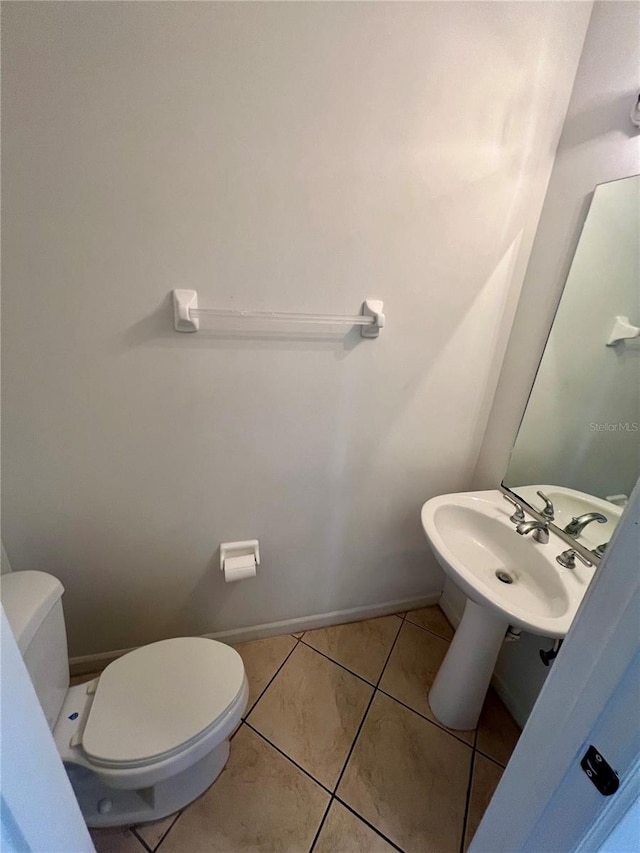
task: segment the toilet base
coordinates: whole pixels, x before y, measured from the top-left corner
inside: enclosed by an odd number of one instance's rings
[[[84,818],[88,826],[93,828],[125,826],[158,820],[178,811],[200,796],[215,780],[225,767],[229,754],[229,740],[224,740],[221,744],[190,767],[172,777],[153,786],[135,790],[127,790],[111,788],[105,785],[94,772],[78,765],[67,765],[66,769]]]

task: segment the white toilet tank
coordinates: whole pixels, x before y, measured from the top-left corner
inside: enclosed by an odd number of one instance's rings
[[[69,686],[69,673],[66,632],[61,597],[65,589],[57,578],[45,573],[36,571],[19,571],[3,574],[0,580],[0,599],[49,725],[53,729]]]

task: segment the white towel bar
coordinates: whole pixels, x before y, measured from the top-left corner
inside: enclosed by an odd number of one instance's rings
[[[194,332],[200,330],[200,320],[217,319],[258,320],[305,324],[361,326],[361,336],[371,338],[378,337],[380,330],[385,324],[385,316],[383,312],[383,301],[368,299],[363,303],[360,315],[342,315],[233,310],[225,309],[203,308],[198,307],[198,293],[193,290],[178,289],[173,291],[174,327],[178,332]]]

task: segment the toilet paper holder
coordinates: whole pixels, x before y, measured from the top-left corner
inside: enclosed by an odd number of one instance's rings
[[[227,558],[247,556],[253,556],[256,567],[260,564],[259,539],[248,540],[233,542],[221,543],[220,548],[220,569],[224,572],[225,562]]]

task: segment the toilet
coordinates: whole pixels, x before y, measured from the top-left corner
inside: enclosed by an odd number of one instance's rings
[[[240,723],[248,701],[248,685],[242,659],[234,649],[220,642],[200,637],[183,637],[160,641],[131,651],[110,663],[98,678],[70,687],[65,624],[61,598],[65,589],[57,578],[36,570],[3,574],[0,581],[2,603],[88,827],[121,826],[159,819],[180,810],[206,790],[223,770],[229,756],[229,738]]]

